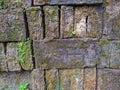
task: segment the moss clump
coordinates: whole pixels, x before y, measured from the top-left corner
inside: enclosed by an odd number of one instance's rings
[[[30,85],[27,83],[23,83],[25,84],[21,85],[19,90],[30,90],[28,86]]]
[[[23,69],[28,70],[33,68],[32,58],[31,51],[31,40],[30,39],[25,42],[22,42],[18,43],[18,55],[19,55],[17,59],[18,63],[19,61],[20,63],[21,64]]]
[[[0,0],[0,10],[3,10],[8,8],[8,7],[5,2],[5,0]]]
[[[100,42],[100,46],[102,46],[110,44],[110,42],[106,39],[101,39]]]

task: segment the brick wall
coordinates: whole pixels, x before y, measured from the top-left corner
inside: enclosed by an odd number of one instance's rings
[[[30,90],[119,90],[120,86],[120,0],[0,0],[0,90],[19,90],[20,86],[25,83],[29,83]]]

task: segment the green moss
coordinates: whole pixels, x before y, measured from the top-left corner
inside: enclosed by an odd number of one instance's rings
[[[120,42],[119,45],[118,44],[117,49],[120,49]]]
[[[110,44],[110,42],[106,39],[101,39],[100,42],[100,46],[102,46]]]
[[[31,50],[31,40],[30,39],[25,42],[22,42],[18,43],[18,54],[19,54],[17,59],[18,63],[19,61],[20,63],[25,70],[32,69],[33,67],[32,59]]]
[[[27,83],[23,83],[25,84],[21,85],[19,90],[31,90],[29,88],[29,84]]]
[[[0,0],[0,10],[7,9],[8,7],[6,4],[5,0]]]

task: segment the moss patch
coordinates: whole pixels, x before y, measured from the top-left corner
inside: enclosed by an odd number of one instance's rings
[[[100,42],[100,46],[102,46],[110,44],[110,42],[106,39],[101,39]]]
[[[19,61],[23,69],[28,70],[33,68],[32,58],[31,51],[31,40],[30,39],[25,42],[22,42],[18,43],[18,51],[19,57],[18,55],[17,61]]]

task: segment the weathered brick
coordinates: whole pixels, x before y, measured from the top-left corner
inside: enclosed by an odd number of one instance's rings
[[[105,6],[104,17],[103,21],[104,19],[104,23],[103,34],[104,34],[106,38],[111,39],[120,39],[120,32],[119,27],[120,29],[120,22],[119,24],[120,20],[120,13],[119,15],[120,11],[120,1],[112,0],[110,0]]]
[[[73,16],[74,14],[73,7],[69,6],[62,6],[61,9],[61,27],[60,25],[61,29],[61,34],[63,39],[64,38],[72,37],[72,31],[74,30],[73,25]]]
[[[98,78],[97,82],[98,80],[98,85],[97,90],[119,90],[120,86],[120,70],[110,69],[103,69],[105,70],[102,69],[100,70],[98,70]]]
[[[85,53],[85,49],[89,46],[89,44],[86,40],[86,42],[81,40],[74,39],[70,39],[70,40],[65,39],[63,40],[53,40],[49,42],[39,41],[34,41],[34,50],[36,66],[37,68],[41,67],[48,68],[54,68],[52,67],[61,68],[69,68],[74,67],[72,68],[77,67],[84,67],[85,65],[84,57]]]
[[[25,84],[23,83],[28,83],[29,84],[29,88],[33,90],[32,87],[32,83],[31,79],[30,72],[24,72],[20,73],[16,72],[5,72],[7,73],[3,72],[3,74],[1,71],[0,76],[0,90],[19,90],[21,85]]]
[[[69,5],[70,4],[75,4],[79,5],[86,4],[100,4],[104,1],[102,0],[34,0],[34,5],[43,5],[47,4],[54,5],[59,4],[57,5],[65,4]]]
[[[76,33],[76,37],[81,37],[88,38],[86,37],[91,38],[100,38],[100,37],[102,33],[102,8],[94,7],[76,7],[75,10],[75,25],[74,30],[75,30],[77,34]]]
[[[83,90],[83,69],[63,69],[65,70],[60,70],[60,90]]]
[[[0,43],[0,71],[8,71],[7,66],[7,62],[5,58],[4,47],[2,43]]]
[[[34,69],[32,72],[32,78],[33,86],[33,90],[45,90],[45,85],[46,87],[44,79],[45,78],[44,74],[44,70],[42,69]]]
[[[58,70],[57,69],[54,69],[50,70],[46,70],[46,84],[47,90],[59,90],[59,83]]]
[[[15,0],[5,0],[6,9],[1,9],[0,12],[0,18],[1,16],[0,21],[0,27],[1,25],[0,30],[0,41],[18,41],[25,40],[26,36],[26,32],[24,20],[23,17],[24,19],[23,14],[23,8],[24,8],[28,6],[29,6],[30,0],[26,0],[19,2],[15,2]]]
[[[44,7],[45,17],[45,39],[49,39],[58,38],[59,36],[59,20],[58,11],[58,7],[56,6],[46,6]]]
[[[113,68],[120,68],[120,42],[112,42],[111,47],[110,61],[110,67]]]
[[[8,43],[7,46],[6,59],[7,59],[8,69],[10,71],[20,71],[21,69],[21,67],[18,61],[16,60],[18,56],[18,52],[17,49],[18,51],[17,43]]]
[[[95,66],[97,63],[99,59],[99,48],[98,43],[91,43],[87,49],[86,48],[84,60],[85,62],[85,66],[89,66],[87,67],[91,66]]]
[[[28,25],[29,29],[30,37],[34,40],[39,40],[43,39],[43,31],[42,18],[41,8],[39,7],[30,7],[32,8],[28,8],[26,12],[27,12]]]
[[[97,66],[100,68],[109,67],[110,61],[110,52],[111,46],[111,42],[110,42],[106,39],[101,39],[99,43],[100,46],[99,59],[97,63]]]
[[[76,7],[75,10],[75,24],[74,29],[76,32],[76,36],[79,37],[86,37],[86,33],[87,35],[86,30],[87,29],[86,24],[87,12],[87,8],[81,7]]]
[[[84,90],[96,90],[96,68],[86,68],[85,71],[85,77],[84,86]]]

